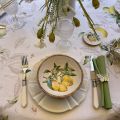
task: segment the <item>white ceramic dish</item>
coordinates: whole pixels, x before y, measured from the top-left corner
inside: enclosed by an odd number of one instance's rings
[[[96,46],[102,43],[100,42],[102,41],[96,41],[98,40],[94,41],[90,41],[87,36],[87,34],[84,34],[83,37],[83,41],[87,44],[91,46]]]
[[[37,72],[39,67],[41,63],[41,61],[39,61],[39,62],[35,64],[31,72],[28,77],[29,82],[28,80],[28,86],[29,92],[32,98],[38,106],[39,106],[45,110],[51,112],[56,113],[60,113],[65,112],[71,110],[76,107],[82,102],[83,102],[86,97],[89,86],[89,84],[88,80],[87,75],[83,69],[83,71],[85,75],[83,78],[83,82],[81,86],[72,96],[62,99],[55,98],[50,96],[43,92],[38,83],[37,76]]]
[[[52,97],[62,98],[70,96],[80,87],[81,87],[81,86],[83,79],[83,72],[81,67],[79,63],[74,59],[68,56],[64,55],[53,55],[51,56],[50,56],[45,59],[44,60],[40,65],[38,71],[38,78],[40,85],[44,92],[45,92],[49,95],[54,96]],[[69,67],[74,69],[75,71],[73,72],[77,75],[75,76],[74,77],[75,81],[72,86],[69,87],[67,91],[63,92],[57,91],[54,90],[49,88],[46,82],[45,84],[44,82],[46,79],[44,77],[44,72],[46,69],[51,70],[53,68],[54,64],[55,63],[57,64],[55,65],[60,65],[63,69],[64,67],[64,66],[67,62],[69,66]]]

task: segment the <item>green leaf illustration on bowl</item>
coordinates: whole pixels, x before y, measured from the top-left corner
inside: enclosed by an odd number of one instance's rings
[[[55,91],[64,92],[68,90],[68,88],[74,84],[75,80],[73,77],[77,75],[74,73],[75,71],[73,68],[69,67],[69,66],[68,62],[66,62],[63,68],[59,65],[58,66],[55,62],[52,69],[50,70],[46,69],[44,72],[45,77],[44,75],[43,79],[44,78],[47,80],[43,81],[43,83],[47,83],[47,86],[51,89]]]

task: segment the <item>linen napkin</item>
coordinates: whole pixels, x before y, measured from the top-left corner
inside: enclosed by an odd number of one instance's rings
[[[100,87],[101,97],[101,101],[100,99],[102,107],[104,107],[106,109],[111,109],[112,108],[112,104],[110,94],[108,82],[109,80],[106,68],[105,61],[105,56],[100,56],[95,59],[93,59],[93,63],[95,68],[95,70],[99,79],[100,79]]]

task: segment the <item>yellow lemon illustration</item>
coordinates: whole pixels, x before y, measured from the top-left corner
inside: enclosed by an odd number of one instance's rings
[[[67,87],[65,85],[61,84],[60,83],[59,90],[60,92],[64,92],[67,91]]]
[[[70,78],[70,76],[66,75],[63,76],[63,81],[64,81],[68,82]]]
[[[52,81],[52,89],[56,91],[58,91],[60,86],[58,82],[56,81]]]
[[[73,81],[74,81],[71,77],[69,80],[69,85],[72,86],[73,85]]]
[[[63,85],[67,87],[70,86],[70,83],[66,81],[63,81],[62,84]]]

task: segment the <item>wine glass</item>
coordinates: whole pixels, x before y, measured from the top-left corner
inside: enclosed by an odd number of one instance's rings
[[[60,42],[57,43],[57,47],[61,49],[67,49],[71,48],[72,44],[71,43],[68,39],[71,37],[74,30],[74,27],[72,23],[71,19],[65,18],[61,18],[58,22],[56,28],[56,34],[62,39],[58,41]]]
[[[14,30],[21,29],[25,24],[25,22],[19,20],[17,16],[16,15],[18,11],[18,5],[17,0],[1,0],[0,2],[2,6],[6,6],[4,7],[4,11],[8,14],[12,16],[12,20],[11,18],[10,21],[9,20],[12,29]]]
[[[36,1],[34,0],[24,0],[24,3],[23,0],[21,0],[19,3],[20,6],[19,7],[21,8],[19,12],[21,16],[23,16],[25,18],[33,16],[36,11]],[[22,4],[22,2],[23,2],[23,3]]]

